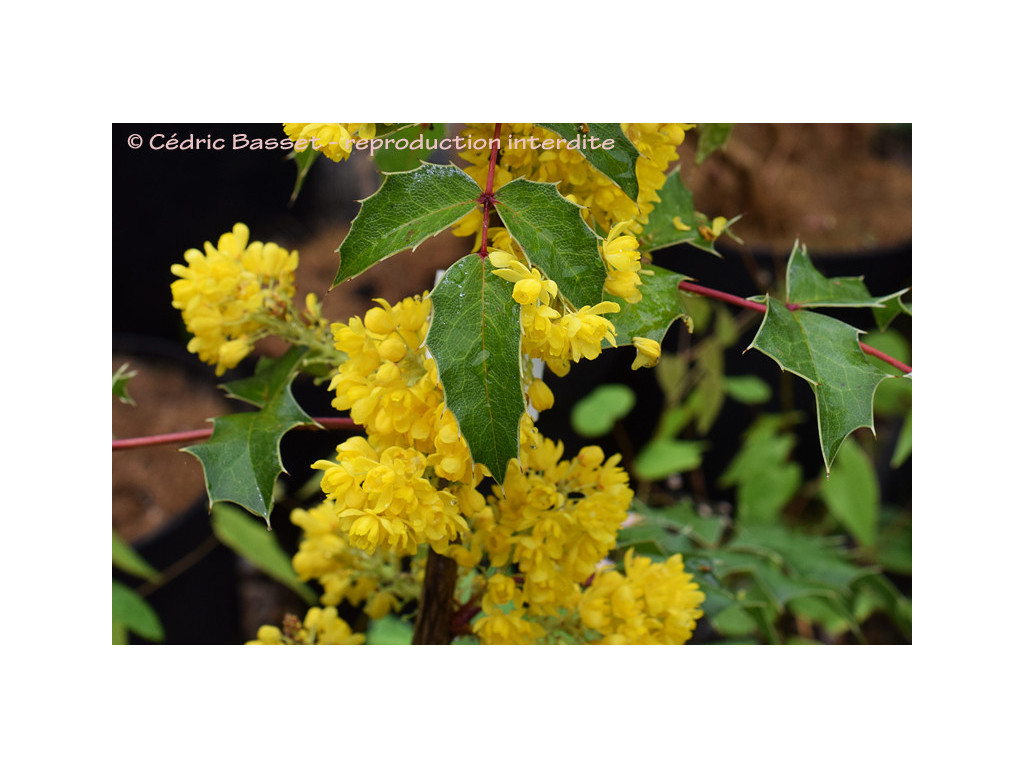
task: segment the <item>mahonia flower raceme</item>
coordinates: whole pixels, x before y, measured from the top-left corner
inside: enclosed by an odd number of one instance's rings
[[[615,544],[618,529],[625,520],[632,496],[626,473],[618,465],[619,455],[606,460],[599,446],[588,446],[571,460],[562,460],[563,446],[541,436],[525,415],[521,427],[521,460],[509,462],[504,486],[495,486],[493,495],[468,512],[472,533],[452,549],[451,556],[461,563],[476,564],[485,553],[491,566],[499,568],[514,565],[522,575],[526,614],[538,616],[556,614],[561,608],[572,608],[579,599],[580,587]]]
[[[481,615],[473,622],[472,629],[484,644],[532,644],[545,635],[544,628],[526,617],[526,611],[523,607],[523,593],[516,588],[513,578],[498,573],[487,581],[487,590],[481,601]]]
[[[237,222],[231,232],[221,235],[215,248],[209,241],[204,244],[204,253],[194,248],[184,253],[186,264],[173,264],[170,271],[179,278],[171,283],[172,305],[181,311],[187,330],[193,334],[187,348],[205,362],[216,366],[217,376],[236,366],[251,351],[254,341],[267,333],[268,316],[287,314],[294,291],[294,272],[298,264],[298,252],[285,250],[274,243],[249,242],[249,228]]]
[[[392,446],[378,452],[364,437],[353,437],[337,447],[337,464],[323,459],[312,466],[325,471],[320,487],[337,506],[341,532],[347,534],[350,544],[372,554],[379,547],[398,554],[414,554],[420,544],[429,543],[440,555],[447,552],[449,543],[458,539],[468,528],[455,496],[446,490],[438,490],[423,474],[427,467],[426,457],[415,449]]]
[[[601,571],[585,591],[579,603],[579,614],[584,625],[603,634],[601,644],[682,644],[691,638],[697,621],[704,613],[701,609],[705,596],[683,567],[682,556],[677,553],[663,562],[655,563],[645,557],[635,557],[632,548],[625,557],[625,574],[612,570]]]
[[[357,139],[373,139],[376,134],[376,123],[283,123],[285,134],[295,143],[305,142],[305,149],[312,147],[334,161],[347,160]]]
[[[485,471],[482,465],[473,463],[468,446],[460,433],[453,413],[444,406],[444,393],[439,380],[435,361],[423,353],[431,306],[429,298],[425,295],[405,299],[393,306],[381,299],[376,300],[379,305],[369,310],[363,319],[353,318],[346,324],[332,325],[336,348],[348,355],[328,387],[336,393],[332,405],[339,410],[348,410],[354,422],[364,427],[376,446],[381,449],[390,445],[414,448],[426,455],[428,464],[437,475],[449,481],[476,486],[483,478]]]
[[[298,550],[291,560],[297,576],[303,581],[318,580],[324,591],[320,599],[324,606],[337,606],[344,599],[354,606],[364,604],[364,612],[371,618],[377,619],[397,609],[406,601],[416,596],[415,582],[403,573],[399,557],[381,550],[371,556],[361,549],[350,547],[346,538],[341,532],[336,505],[329,499],[308,510],[296,509],[291,512],[290,521],[303,531]]]
[[[290,645],[299,644],[336,645],[361,644],[366,640],[363,634],[354,633],[346,622],[339,617],[335,607],[314,607],[309,609],[304,620],[300,626],[296,617],[289,615],[285,617],[284,629],[269,625],[264,625],[259,628],[256,640],[247,641],[247,645]]]
[[[604,285],[605,292],[625,299],[629,304],[641,301],[642,295],[639,289],[642,283],[640,275],[641,261],[638,242],[635,236],[628,234],[622,234],[625,229],[633,224],[632,220],[627,220],[618,223],[612,227],[603,243],[602,254],[609,272]]]

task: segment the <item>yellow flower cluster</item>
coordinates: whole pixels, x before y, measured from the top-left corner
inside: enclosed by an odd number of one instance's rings
[[[545,631],[542,626],[526,618],[526,610],[523,606],[524,597],[522,591],[518,590],[513,579],[504,575],[498,574],[491,577],[487,583],[487,590],[481,601],[482,615],[473,622],[473,631],[484,644],[520,645],[534,643],[545,635]]]
[[[625,575],[611,570],[599,573],[584,593],[579,603],[579,614],[585,626],[603,634],[602,644],[683,644],[691,637],[697,621],[704,613],[700,608],[706,597],[684,569],[681,555],[675,554],[664,562],[656,563],[645,557],[636,557],[631,549],[625,557]]]
[[[171,284],[173,306],[181,311],[187,330],[194,335],[187,348],[216,369],[217,376],[236,366],[251,351],[254,341],[265,334],[267,319],[287,313],[294,290],[294,272],[298,264],[298,252],[285,250],[274,243],[249,242],[249,228],[237,222],[231,232],[221,235],[215,248],[209,241],[204,244],[204,252],[191,248],[183,254],[187,265],[173,264],[170,271],[179,278]]]
[[[664,185],[668,166],[679,158],[677,149],[692,125],[677,123],[624,123],[620,127],[641,154],[635,165],[640,195],[635,203],[615,184],[595,169],[578,150],[566,148],[542,149],[543,140],[558,140],[557,135],[536,125],[511,123],[501,125],[501,146],[494,176],[494,190],[516,178],[523,177],[531,180],[556,183],[562,196],[571,196],[585,208],[584,217],[606,233],[619,221],[633,220],[626,228],[633,234],[639,234],[648,220],[648,215],[660,198],[657,193]],[[487,176],[491,149],[468,149],[459,156],[470,164],[465,170],[484,188]],[[471,140],[491,140],[494,135],[494,124],[469,124],[461,135]],[[455,234],[466,234],[477,229],[480,216],[477,211],[474,219],[466,218],[464,227]]]
[[[418,589],[414,576],[403,571],[399,556],[382,550],[370,555],[363,550],[350,547],[347,538],[342,533],[335,503],[328,500],[307,511],[300,509],[293,510],[290,517],[292,523],[303,531],[298,550],[292,559],[292,565],[298,577],[303,581],[318,580],[324,591],[319,601],[325,606],[337,606],[345,599],[353,606],[364,604],[363,610],[370,618],[378,619],[397,609],[404,603],[417,595]]]
[[[521,598],[527,605],[525,612],[533,616],[553,615],[575,606],[580,596],[580,584],[591,576],[600,560],[615,546],[617,531],[626,518],[632,495],[626,472],[618,465],[619,455],[606,459],[598,446],[586,446],[572,460],[562,460],[564,447],[542,436],[525,416],[521,428],[522,448],[520,462],[510,462],[504,486],[496,486],[486,505],[481,498],[475,505],[465,504],[473,531],[464,545],[453,546],[451,556],[462,565],[476,565],[486,553],[492,567],[516,566],[522,577]],[[510,601],[496,598],[491,605],[500,605]]]
[[[284,132],[294,143],[305,142],[305,149],[311,147],[321,152],[330,159],[336,162],[348,159],[353,145],[358,139],[373,139],[376,135],[376,123],[283,123]]]
[[[435,361],[423,354],[431,307],[429,299],[424,295],[404,299],[394,306],[379,298],[377,306],[368,311],[363,319],[353,318],[346,324],[332,325],[336,348],[348,355],[329,386],[336,394],[332,404],[339,410],[349,410],[353,420],[364,427],[374,447],[380,449],[390,446],[413,448],[425,455],[427,464],[436,475],[449,481],[476,486],[483,477],[483,466],[473,464],[468,446],[460,434],[454,414],[444,407],[444,393],[440,385]]]
[[[399,554],[415,554],[420,544],[427,543],[442,555],[447,551],[448,543],[468,531],[465,519],[461,516],[457,499],[450,492],[438,489],[423,475],[428,466],[425,456],[416,449],[391,446],[379,452],[363,437],[352,437],[337,447],[337,463],[325,460],[317,461],[312,467],[326,471],[320,485],[326,495],[337,504],[341,531],[347,534],[351,544],[372,555],[378,546]]]
[[[283,629],[270,625],[264,625],[259,628],[256,640],[248,641],[246,645],[349,645],[362,644],[365,640],[364,634],[354,633],[346,622],[340,618],[335,607],[320,608],[314,607],[309,609],[304,620],[300,625],[298,618],[290,614],[286,615]]]
[[[557,301],[558,291],[556,283],[546,278],[535,268],[527,267],[511,253],[499,250],[488,253],[495,275],[514,283],[513,298],[521,305],[522,351],[524,355],[543,360],[553,372],[562,377],[569,371],[571,362],[578,362],[581,358],[594,359],[600,354],[602,341],[607,340],[615,346],[615,327],[603,314],[620,311],[619,305],[608,300],[574,310]]]

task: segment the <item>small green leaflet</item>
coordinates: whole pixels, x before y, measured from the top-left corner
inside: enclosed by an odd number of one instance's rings
[[[512,237],[518,242],[528,259],[558,285],[559,292],[577,309],[598,304],[602,299],[606,271],[598,247],[598,237],[582,219],[579,207],[561,196],[554,184],[517,179],[500,188],[495,194],[495,208]]]
[[[648,216],[648,222],[644,227],[642,235],[638,238],[641,252],[648,252],[683,243],[687,243],[720,257],[714,247],[714,240],[707,239],[700,232],[700,226],[710,226],[708,216],[695,211],[692,193],[683,183],[678,171],[670,173],[665,184],[658,193],[660,200]],[[727,227],[731,225],[740,218],[736,217],[729,221]]]
[[[636,201],[639,194],[639,189],[636,174],[636,163],[639,157],[639,152],[621,129],[621,124],[611,123],[586,123],[587,133],[581,129],[582,124],[572,123],[539,123],[540,126],[556,133],[570,142],[576,142],[577,146],[566,146],[580,152],[592,166],[614,183],[632,200]]]
[[[199,458],[202,463],[211,507],[217,501],[233,502],[264,518],[268,525],[273,502],[274,481],[284,469],[280,456],[280,441],[284,434],[295,426],[316,424],[301,408],[291,394],[290,386],[307,348],[294,346],[278,360],[261,359],[254,377],[221,385],[231,396],[260,407],[259,411],[227,415],[214,419],[214,433],[207,443],[181,449]]]
[[[699,165],[718,149],[723,148],[728,141],[733,127],[731,123],[720,124],[708,123],[698,124],[698,145],[694,162]]]
[[[116,531],[112,531],[112,562],[115,567],[127,573],[140,578],[152,581],[159,580],[160,574],[134,550]]]
[[[425,344],[436,362],[447,406],[454,414],[474,461],[487,467],[498,482],[503,482],[508,461],[519,457],[519,421],[525,409],[520,370],[520,307],[512,298],[513,284],[493,275],[478,254],[469,254],[451,266],[431,293],[433,313]]]
[[[153,608],[130,588],[118,581],[112,581],[112,622],[114,626],[114,635],[127,643],[125,628],[142,637],[155,642],[164,640],[164,630],[160,620]]]
[[[790,311],[782,301],[770,297],[764,319],[750,347],[759,350],[773,359],[785,370],[792,372],[811,383],[816,397],[819,434],[827,473],[843,442],[852,431],[860,427],[870,427],[873,433],[873,398],[878,384],[888,376],[869,363],[859,345],[857,329],[831,317],[803,310]]]
[[[815,307],[869,307],[886,309],[904,293],[910,289],[905,289],[885,297],[873,298],[865,285],[862,277],[850,277],[828,278],[823,275],[813,266],[807,253],[806,245],[801,245],[798,240],[794,245],[787,267],[787,303],[794,303],[806,308]]]
[[[630,346],[634,337],[648,338],[661,343],[668,329],[677,318],[682,318],[689,328],[693,328],[684,306],[682,295],[678,287],[680,281],[690,278],[655,265],[645,265],[640,288],[642,299],[633,305],[618,297],[606,296],[608,300],[615,301],[622,309],[609,317],[615,325],[617,346]],[[601,346],[610,346],[605,339]],[[648,270],[654,274],[645,274]]]
[[[890,323],[900,314],[912,315],[911,306],[903,302],[902,297],[904,291],[882,299],[882,307],[873,307],[872,311],[879,329],[883,331],[887,329]]]
[[[292,151],[287,157],[295,161],[297,170],[296,181],[290,198],[288,204],[290,206],[294,204],[304,184],[310,170],[313,164],[320,152],[311,146],[300,152]]]
[[[340,265],[332,287],[359,274],[380,261],[407,249],[414,249],[428,237],[433,236],[460,220],[476,206],[481,190],[475,181],[463,171],[453,165],[444,166],[425,164],[412,171],[385,175],[383,183],[376,193],[362,201],[360,210],[339,248]]]

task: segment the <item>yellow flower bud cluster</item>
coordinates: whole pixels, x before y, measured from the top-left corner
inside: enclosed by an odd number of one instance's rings
[[[546,139],[551,147],[561,137],[534,124],[503,123],[501,127],[501,146],[494,174],[494,190],[514,179],[524,177],[532,180],[556,183],[562,196],[571,196],[584,208],[584,218],[602,231],[609,231],[617,221],[634,220],[627,228],[632,234],[639,234],[656,202],[660,200],[657,193],[664,186],[669,165],[679,158],[677,149],[692,125],[677,123],[621,123],[622,130],[641,154],[635,165],[639,190],[638,200],[634,202],[613,182],[594,168],[578,150],[566,148],[564,142],[560,148],[546,149],[542,146]],[[494,124],[469,124],[460,135],[471,140],[483,140],[481,149],[470,149],[459,154],[470,165],[464,170],[484,188],[486,183],[490,156],[490,141],[494,135]],[[465,217],[456,234],[470,234],[479,230],[480,214],[476,212],[475,218]]]
[[[283,629],[270,625],[264,625],[259,628],[256,640],[248,641],[246,645],[337,645],[362,644],[365,640],[364,634],[354,633],[346,622],[340,618],[335,607],[314,607],[309,609],[304,620],[300,625],[296,616],[286,615]]]
[[[364,437],[352,437],[337,447],[337,463],[325,460],[317,461],[312,467],[324,470],[321,488],[337,506],[340,531],[347,534],[350,544],[372,554],[380,547],[399,554],[414,555],[420,544],[427,543],[442,555],[447,552],[449,543],[469,530],[455,496],[446,490],[439,490],[423,475],[428,466],[425,456],[415,449],[390,446],[378,452]]]
[[[221,235],[215,248],[209,241],[204,244],[205,253],[193,248],[184,253],[185,264],[173,264],[170,271],[179,278],[171,283],[172,305],[181,311],[187,329],[193,336],[187,348],[205,362],[216,366],[217,376],[236,366],[250,352],[255,341],[266,333],[267,317],[287,313],[294,290],[294,274],[299,258],[297,251],[288,251],[273,243],[249,242],[249,228],[237,222],[231,232]]]
[[[638,241],[634,235],[622,233],[626,228],[633,224],[632,220],[625,220],[614,225],[603,242],[602,255],[609,271],[603,289],[610,294],[624,299],[629,303],[637,303],[643,298],[639,289],[642,283],[640,274],[641,260]]]
[[[625,557],[625,574],[610,570],[599,573],[584,593],[579,603],[579,615],[584,625],[603,634],[601,644],[682,644],[691,638],[697,621],[703,614],[700,607],[706,597],[684,569],[681,555],[675,554],[663,562],[656,563],[645,557],[636,557],[631,549]]]
[[[514,580],[506,575],[496,574],[487,581],[487,590],[481,601],[481,614],[473,623],[473,631],[484,644],[521,645],[534,643],[545,635],[544,627],[526,618],[526,610],[523,605],[524,599],[522,591],[516,588]]]
[[[312,147],[330,159],[336,162],[347,159],[351,153],[352,145],[359,139],[372,140],[376,135],[376,123],[283,123],[284,132],[294,143],[305,142],[305,149]]]

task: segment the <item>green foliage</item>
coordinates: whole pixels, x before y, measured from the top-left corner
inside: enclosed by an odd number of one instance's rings
[[[632,410],[636,400],[635,394],[629,386],[621,384],[603,384],[596,387],[585,397],[573,405],[571,413],[571,422],[575,431],[585,437],[600,437],[610,432],[616,421],[622,418]]]
[[[452,266],[432,292],[433,314],[426,341],[428,349],[437,362],[438,375],[445,391],[446,406],[455,416],[475,462],[483,463],[499,482],[503,482],[508,461],[519,457],[519,419],[526,410],[520,372],[520,308],[512,298],[512,284],[492,274],[477,254],[470,254]]]
[[[702,123],[697,125],[698,135],[698,144],[695,161],[698,165],[719,149],[723,149],[727,143],[733,127],[733,123]]]
[[[555,184],[516,179],[501,187],[495,194],[495,209],[504,224],[530,261],[557,283],[559,291],[577,309],[598,304],[602,299],[606,273],[598,247],[598,237],[582,219],[579,207],[560,195]]]
[[[741,448],[718,480],[723,487],[736,487],[737,519],[743,523],[769,524],[779,522],[783,507],[796,495],[802,481],[802,474],[799,465],[789,462],[796,440],[792,434],[781,433],[782,420],[778,415],[762,416],[747,432]]]
[[[291,383],[307,350],[301,347],[293,347],[279,359],[272,361],[262,358],[253,377],[221,385],[231,396],[259,407],[259,411],[227,415],[214,419],[214,433],[207,443],[181,449],[197,457],[202,464],[211,507],[217,501],[233,502],[264,518],[269,529],[275,479],[284,470],[280,456],[280,439],[293,427],[315,423],[302,409],[291,394]]]
[[[669,328],[676,319],[682,318],[688,327],[692,326],[677,285],[687,277],[651,264],[647,269],[652,273],[643,275],[642,299],[633,305],[618,297],[608,296],[608,300],[615,301],[622,308],[613,316],[616,333],[616,343],[620,346],[629,346],[636,337],[647,338],[661,343]],[[610,346],[605,339],[602,346]]]
[[[822,480],[821,495],[830,512],[849,533],[864,547],[872,548],[877,544],[879,511],[879,490],[874,468],[869,458],[854,440],[849,440],[842,446],[830,475]]]
[[[125,573],[147,580],[154,581],[159,577],[159,573],[128,544],[116,531],[112,531],[112,557],[113,565]]]
[[[688,471],[700,466],[702,459],[702,452],[706,444],[702,442],[677,440],[670,438],[660,438],[647,443],[636,458],[635,472],[642,479],[651,481],[664,479],[674,474]]]
[[[127,384],[137,373],[137,371],[129,370],[129,364],[124,362],[113,375],[112,380],[112,395],[116,397],[123,403],[134,406],[135,402],[131,397],[127,391]]]
[[[370,621],[367,631],[365,644],[370,645],[410,645],[412,640],[414,629],[410,623],[392,614],[388,614],[380,619]]]
[[[630,199],[635,201],[640,193],[636,175],[636,163],[639,158],[639,153],[622,131],[621,124],[611,123],[587,123],[585,133],[582,129],[582,124],[568,123],[540,123],[539,125],[552,131],[572,142],[579,136],[585,139],[575,147],[570,143],[567,148],[577,148],[590,164],[618,186]],[[595,142],[601,146],[592,147]]]
[[[297,199],[300,192],[305,182],[312,165],[320,154],[317,150],[310,146],[301,152],[292,151],[289,156],[296,164],[296,179],[291,196],[289,200],[289,205],[293,205]]]
[[[830,468],[847,436],[860,426],[874,429],[873,400],[875,391],[881,381],[888,377],[867,361],[857,341],[860,331],[834,318],[805,310],[790,311],[783,302],[769,297],[767,311],[761,326],[750,347],[759,350],[776,361],[782,369],[795,373],[812,385],[816,400],[820,440],[826,471]]]
[[[480,194],[479,186],[462,170],[452,165],[446,166],[424,164],[415,170],[404,173],[386,174],[379,190],[361,203],[360,210],[339,248],[340,264],[333,286],[358,275],[380,261],[410,248],[414,249],[428,237],[436,235],[472,211]]]
[[[218,503],[213,505],[211,512],[211,522],[214,533],[221,542],[275,580],[293,590],[312,606],[317,602],[316,594],[295,573],[291,563],[291,559],[281,546],[273,533],[248,513],[230,504]]]
[[[375,151],[374,160],[379,170],[386,173],[404,172],[414,170],[427,160],[433,151],[427,144],[444,137],[446,132],[444,123],[432,123],[427,125],[413,124],[394,132],[391,137],[396,140],[406,139],[407,147],[399,148],[390,145]]]
[[[648,221],[639,240],[641,250],[649,252],[685,243],[719,256],[714,247],[714,238],[708,239],[700,228],[708,225],[709,219],[705,214],[695,211],[692,193],[683,183],[679,172],[669,173],[666,183],[658,193],[660,200],[648,216]],[[729,221],[729,225],[738,221],[739,216]]]
[[[112,611],[113,639],[115,644],[127,643],[129,631],[141,637],[156,642],[162,641],[164,637],[164,630],[158,616],[148,603],[127,586],[115,580],[112,584]]]

